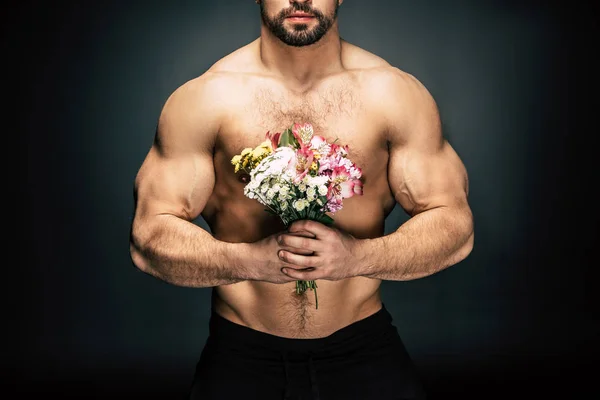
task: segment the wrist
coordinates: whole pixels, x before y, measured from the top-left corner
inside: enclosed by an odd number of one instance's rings
[[[256,269],[252,267],[254,263],[252,262],[255,258],[254,251],[254,247],[249,243],[231,243],[229,251],[231,255],[231,262],[235,272],[236,277],[242,280],[254,280],[255,278],[254,273]]]
[[[372,278],[375,273],[376,273],[375,268],[377,264],[377,241],[374,239],[367,238],[365,239],[357,239],[356,246],[357,247],[356,254],[357,259],[355,275],[365,277]]]

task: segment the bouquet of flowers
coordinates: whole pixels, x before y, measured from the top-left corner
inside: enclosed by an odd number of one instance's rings
[[[267,207],[266,211],[278,216],[287,227],[296,220],[305,219],[315,220],[330,226],[335,221],[326,213],[334,213],[342,209],[343,199],[362,194],[362,170],[348,158],[348,146],[336,145],[337,139],[331,143],[321,136],[315,135],[311,124],[307,123],[301,124],[295,123],[290,127],[278,133],[266,132],[266,140],[254,148],[245,148],[242,152],[231,159],[235,172],[245,171],[251,177],[244,188],[244,195],[259,202]],[[308,288],[315,292],[316,307],[318,308],[317,285],[315,281],[296,281],[296,294],[303,294]]]

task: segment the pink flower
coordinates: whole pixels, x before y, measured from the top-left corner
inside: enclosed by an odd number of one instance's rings
[[[363,193],[363,183],[361,180],[353,178],[354,185],[353,190],[355,195],[362,195]]]
[[[329,150],[328,148],[328,144],[325,138],[321,136],[317,135],[314,135],[310,141],[311,148],[318,150],[322,153],[326,153],[324,155],[328,154]],[[322,152],[324,151],[320,150],[324,148],[327,148],[327,152]]]
[[[339,157],[343,157],[347,156],[349,148],[348,145],[341,146],[334,143],[330,144],[330,149],[329,156]]]
[[[295,176],[293,180],[296,183],[300,182],[307,175],[314,160],[314,152],[308,147],[302,145],[300,149],[296,150],[296,156],[289,162],[288,168],[292,169],[295,173]]]
[[[330,182],[328,186],[327,200],[329,204],[337,199],[341,200],[340,189],[339,185],[334,182]]]
[[[332,159],[330,158],[332,157],[321,157],[319,160],[319,167],[318,174],[320,175],[325,174],[329,174],[332,169],[333,169],[335,164],[334,164]]]
[[[354,179],[360,179],[362,176],[362,169],[354,164],[353,163],[353,167],[350,173]],[[361,184],[362,186],[362,181]]]
[[[281,132],[273,133],[267,132],[266,134],[266,138],[271,141],[271,146],[272,150],[273,150],[277,149],[281,134]]]
[[[310,123],[306,123],[302,124],[294,123],[292,127],[292,133],[300,145],[304,145],[309,144],[313,136],[313,128]]]
[[[341,196],[341,198],[349,198],[355,195],[362,195],[362,182],[358,179],[353,178],[345,167],[335,167],[332,172],[331,176],[330,193],[334,196]]]
[[[326,211],[334,213],[342,209],[342,201],[341,197],[338,197],[330,199],[326,205]]]

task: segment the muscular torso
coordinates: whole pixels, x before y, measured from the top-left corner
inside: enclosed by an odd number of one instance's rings
[[[213,192],[202,213],[215,238],[230,242],[253,242],[285,228],[278,219],[264,211],[264,206],[244,196],[243,189],[246,183],[240,173],[236,174],[229,160],[244,148],[253,147],[265,140],[265,133],[282,131],[293,123],[311,122],[316,133],[332,141],[338,138],[338,143],[349,145],[349,157],[363,169],[364,195],[346,199],[342,210],[333,215],[336,226],[359,238],[376,237],[384,234],[384,220],[396,204],[387,180],[388,145],[385,135],[385,125],[377,113],[376,96],[369,92],[367,73],[360,69],[348,69],[342,72],[324,78],[307,91],[294,92],[279,79],[254,73],[230,73],[230,78],[237,87],[236,95],[227,100],[228,116],[222,123],[214,144],[214,161],[215,183]],[[248,281],[216,287],[213,300],[216,311],[232,321],[262,331],[281,336],[306,338],[323,337],[378,310],[382,304],[379,294],[380,280],[357,277],[340,281],[318,281],[319,308],[315,309],[313,291],[297,296],[294,283],[276,285],[271,283]]]

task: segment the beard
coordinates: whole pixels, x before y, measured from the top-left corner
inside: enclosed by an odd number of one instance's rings
[[[290,46],[299,47],[310,45],[319,41],[328,31],[336,20],[339,5],[336,0],[335,8],[331,16],[326,16],[320,11],[311,7],[308,3],[304,3],[292,2],[290,8],[282,10],[275,17],[271,18],[268,16],[264,8],[263,2],[260,2],[261,16],[263,22],[272,33],[285,44]],[[297,11],[308,13],[314,16],[317,21],[317,25],[311,29],[307,24],[295,24],[291,30],[286,29],[284,26],[285,19]]]

